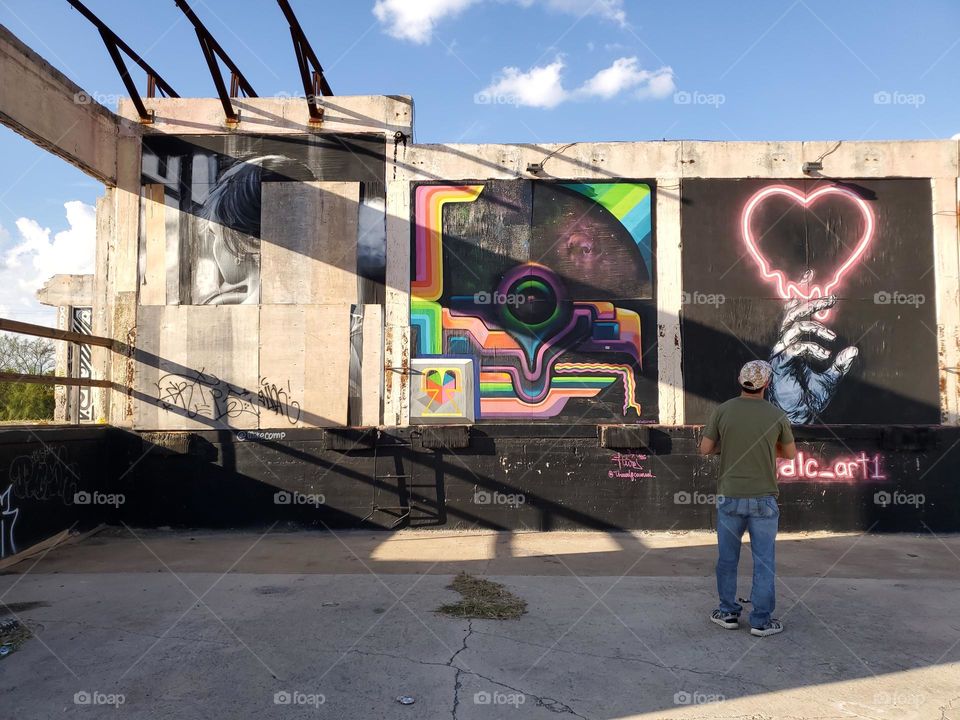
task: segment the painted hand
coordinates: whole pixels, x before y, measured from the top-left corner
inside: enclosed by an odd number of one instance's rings
[[[822,340],[829,342],[836,339],[836,333],[814,319],[815,315],[834,306],[837,300],[835,295],[808,300],[792,299],[786,305],[778,341],[771,350],[770,361],[773,372],[768,394],[768,399],[784,411],[793,425],[811,423],[829,404],[842,380],[846,376],[859,352],[855,346],[848,347],[837,353],[829,367],[819,371],[815,368],[830,360],[832,352],[821,345]]]

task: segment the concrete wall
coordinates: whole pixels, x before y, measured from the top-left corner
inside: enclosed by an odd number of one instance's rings
[[[650,429],[643,446],[623,447],[625,438],[598,439],[595,428],[498,424],[473,427],[469,433],[442,428],[377,431],[292,429],[268,436],[226,432],[115,434],[110,448],[121,467],[136,463],[136,472],[105,479],[102,492],[125,496],[123,506],[102,508],[102,519],[139,526],[226,527],[268,527],[276,521],[302,527],[395,528],[486,528],[540,530],[588,528],[681,530],[714,528],[717,457],[703,458],[696,453],[697,431],[690,427]],[[960,438],[957,428],[917,429],[861,426],[842,429],[798,428],[800,454],[794,463],[780,462],[781,529],[787,530],[955,532],[960,526],[954,483],[960,459],[942,453]]]
[[[103,207],[106,242],[100,242],[107,265],[122,266],[123,290],[103,284],[103,302],[116,302],[114,338],[127,329],[130,353],[114,356],[112,374],[120,387],[114,392],[110,418],[115,425],[151,429],[298,427],[381,423],[382,321],[387,161],[395,144],[409,141],[413,103],[402,97],[352,97],[327,100],[322,126],[311,126],[305,103],[292,98],[236,101],[242,117],[238,126],[225,126],[218,101],[147,100],[155,121],[146,129],[135,168],[139,175],[136,217],[125,214],[123,237]],[[136,116],[131,104],[122,102],[118,112],[132,120]]]
[[[842,302],[833,315],[862,317],[837,343],[865,344],[861,336],[875,320],[905,332],[899,345],[897,333],[875,340],[870,337],[849,377],[873,369],[875,376],[859,383],[861,393],[896,378],[907,383],[918,369],[924,390],[916,402],[934,410],[912,414],[923,422],[957,423],[958,300],[957,219],[958,146],[953,140],[928,142],[758,143],[663,142],[657,143],[580,143],[572,145],[416,145],[402,149],[397,158],[398,178],[391,187],[392,224],[388,224],[387,336],[405,337],[411,325],[406,280],[411,274],[409,247],[416,229],[411,225],[410,186],[419,183],[484,186],[491,180],[528,180],[533,183],[572,182],[604,183],[646,179],[654,189],[654,222],[656,321],[643,329],[657,335],[658,422],[667,425],[703,421],[701,408],[688,419],[683,359],[687,352],[720,359],[728,378],[742,362],[755,356],[765,359],[775,342],[755,343],[732,327],[721,333],[738,344],[747,339],[746,352],[724,353],[711,341],[686,349],[682,322],[704,322],[703,308],[683,301],[710,294],[710,287],[686,284],[684,259],[693,265],[708,262],[718,249],[694,245],[693,239],[732,212],[715,208],[696,220],[684,196],[687,184],[705,179],[756,179],[756,187],[806,183],[810,192],[839,178],[867,186],[872,179],[917,178],[917,184],[907,191],[915,207],[897,212],[904,193],[878,193],[872,202],[881,219],[869,260],[885,269],[884,281],[873,292],[911,294],[917,275],[927,278],[923,317],[902,317],[912,306],[887,304],[884,317],[872,317],[843,295],[850,287],[835,289]],[[401,424],[408,420],[409,386],[386,383],[385,422]],[[751,294],[782,306],[787,301],[769,289],[746,288],[742,282],[733,291],[727,311],[743,296]],[[743,245],[734,222],[725,243],[735,249],[734,261],[715,273],[732,272]],[[802,164],[826,153],[823,174],[810,178],[802,173]],[[387,345],[388,362],[403,367],[408,344]],[[915,222],[924,230],[914,231],[905,243],[895,223],[887,222],[896,215],[903,226]],[[723,386],[719,376],[710,378],[719,391],[710,402],[736,391],[732,381]],[[470,247],[495,248],[495,229]],[[765,338],[780,328],[771,308],[772,328],[754,334]],[[898,400],[891,397],[889,414],[869,421],[890,422]],[[735,314],[752,316],[757,304],[740,305]],[[918,254],[931,262],[918,269],[908,261]],[[528,173],[529,164],[545,162],[543,172]],[[845,239],[834,232],[830,241],[839,245]],[[849,422],[841,416],[819,422]],[[857,270],[869,278],[873,268]],[[733,209],[738,215],[745,196]],[[877,370],[879,359],[889,364]]]
[[[120,341],[121,352],[94,352],[94,374],[114,380],[117,389],[102,394],[102,413],[117,428],[108,440],[111,469],[94,486],[126,501],[83,517],[151,525],[259,525],[282,519],[306,525],[668,528],[708,528],[715,467],[695,454],[698,424],[713,403],[734,392],[732,374],[745,358],[775,356],[793,322],[821,323],[826,358],[803,356],[789,368],[822,374],[848,349],[839,379],[817,411],[797,419],[802,458],[779,466],[786,529],[956,530],[954,427],[899,427],[900,415],[922,426],[958,424],[960,259],[957,224],[958,142],[729,143],[671,142],[550,145],[417,145],[412,143],[412,103],[406,98],[333,98],[321,128],[311,127],[303,100],[240,100],[241,124],[227,127],[216,100],[147,100],[157,119],[152,126],[118,131],[115,183],[98,204],[98,270],[94,284],[94,332]],[[503,349],[539,353],[537,334],[458,305],[469,272],[489,282],[489,295],[512,269],[542,259],[530,250],[551,237],[588,256],[602,249],[595,283],[578,260],[553,258],[545,267],[590,321],[576,342],[554,343],[572,373],[571,415],[545,415],[530,422],[485,415],[483,392],[520,394],[509,378],[482,378],[484,356],[469,340],[495,331]],[[799,289],[779,291],[757,267],[734,261],[749,251],[739,233],[746,208],[771,186],[790,212],[774,245],[757,245]],[[869,217],[874,220],[869,250],[834,289],[820,279],[852,236],[855,248]],[[421,295],[417,235],[444,263],[439,296]],[[423,350],[417,301],[434,302],[440,319],[439,352]],[[815,292],[838,294],[836,305],[785,321],[796,292]],[[626,243],[631,252],[610,255],[595,238]],[[823,156],[823,175],[804,176],[802,163]],[[449,420],[422,416],[432,403],[448,404]],[[382,265],[365,242],[371,232],[383,238]],[[845,188],[850,195],[812,200],[821,187]],[[382,432],[320,429],[340,425],[380,425]],[[649,228],[627,219],[636,207],[650,214]],[[642,281],[631,284],[623,267],[644,269]],[[877,415],[850,426],[861,405]],[[634,340],[644,362],[622,355]],[[475,203],[443,206],[459,192]],[[63,477],[30,486],[59,490]],[[607,190],[630,205],[600,200]],[[881,292],[915,299],[878,301]],[[136,119],[128,102],[119,114]]]
[[[244,281],[257,290],[205,311],[187,306],[209,304],[190,289],[203,257],[184,257],[186,228],[210,221],[200,201],[190,209],[143,154],[136,215],[123,198],[125,220],[112,226],[116,272],[112,317],[141,337],[134,356],[113,359],[113,377],[130,379],[127,392],[115,392],[110,417],[115,424],[154,429],[358,424],[404,426],[412,422],[502,422],[521,417],[536,392],[508,384],[502,362],[491,372],[475,334],[501,329],[496,318],[477,313],[471,330],[442,327],[440,353],[424,353],[417,318],[411,321],[411,276],[416,280],[417,187],[477,187],[480,200],[469,210],[441,209],[436,232],[441,238],[457,224],[470,237],[445,260],[448,266],[469,258],[494,291],[504,268],[534,259],[515,250],[565,232],[559,221],[578,212],[569,188],[646,187],[651,219],[649,287],[619,291],[599,282],[572,298],[574,306],[592,306],[593,323],[624,349],[632,342],[622,328],[639,322],[641,362],[624,355],[593,330],[588,344],[555,344],[565,370],[527,381],[572,389],[563,412],[533,417],[543,422],[684,424],[703,421],[710,408],[735,389],[731,375],[743,361],[760,356],[778,365],[777,348],[794,337],[782,323],[795,294],[836,293],[836,307],[793,320],[822,324],[823,354],[780,358],[781,397],[787,397],[797,378],[837,372],[841,378],[819,397],[806,397],[792,416],[797,423],[958,423],[958,264],[957,204],[958,142],[578,143],[567,145],[415,145],[411,139],[412,103],[404,98],[334,98],[319,133],[309,125],[305,104],[295,99],[243,100],[240,126],[227,130],[216,100],[149,100],[157,118],[146,134],[145,148],[160,138],[221,155],[239,164],[295,142],[309,147],[354,136],[382,137],[383,154],[359,159],[382,175],[387,264],[379,291],[366,291],[355,260],[323,256],[323,247],[360,248],[362,203],[347,193],[341,219],[331,224],[284,190],[265,192],[254,281]],[[762,252],[788,254],[802,244],[804,258],[784,258],[785,292],[758,275],[762,268],[738,260],[744,245],[736,224],[751,196],[773,186],[790,188],[801,199],[829,185],[849,188],[850,198],[808,205],[796,200],[790,227]],[[876,226],[869,250],[837,285],[826,282],[838,249],[856,241],[864,218],[856,215],[856,197],[864,197]],[[382,334],[365,324],[367,359],[336,325],[351,314],[381,312]],[[514,250],[503,245],[504,216],[489,210],[513,196],[529,198],[525,222],[512,221]],[[260,384],[266,379],[302,417],[264,408]],[[453,397],[458,410],[425,420],[421,411],[436,398]],[[605,234],[623,234],[623,227],[585,201]],[[489,411],[496,391],[519,411],[501,417]],[[566,284],[588,285],[582,274],[548,266]],[[457,384],[458,363],[474,383],[460,381],[466,402],[444,390]],[[189,327],[206,328],[209,321],[223,330],[191,341]],[[309,150],[315,179],[329,147]],[[805,176],[801,165],[824,155],[824,171]],[[701,258],[719,257],[704,278],[695,276]],[[334,333],[325,340],[303,328],[312,321]],[[443,296],[430,311],[461,315]],[[349,354],[355,354],[352,370],[327,360]],[[345,290],[311,298],[312,287],[337,288]],[[326,305],[340,305],[318,320],[308,318]],[[825,277],[800,286],[806,269]],[[469,267],[446,284],[454,294]],[[324,242],[302,245],[313,227]],[[345,174],[321,174],[324,182],[345,182]],[[276,315],[284,304],[300,308],[294,316]],[[493,342],[524,343],[509,331]],[[346,415],[339,386],[350,386]],[[261,369],[281,368],[280,378],[267,378]],[[722,289],[708,282],[711,276],[729,279]],[[699,300],[723,295],[722,307]],[[873,397],[877,408],[858,403],[858,397]],[[724,363],[708,360],[722,346]],[[541,222],[550,207],[560,219]],[[135,117],[131,107],[121,104],[120,115]],[[827,228],[817,240],[816,219]]]
[[[85,530],[98,523],[107,509],[106,498],[100,495],[119,474],[115,463],[116,455],[108,448],[111,430],[104,427],[87,428],[10,430],[0,431],[0,503],[0,558],[15,554],[56,533],[81,526]]]

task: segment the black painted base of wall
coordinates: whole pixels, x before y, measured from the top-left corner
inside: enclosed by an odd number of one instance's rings
[[[697,456],[695,427],[604,428],[559,426],[501,425],[477,427],[419,427],[390,430],[346,430],[208,431],[193,433],[134,433],[112,428],[0,431],[0,494],[0,508],[8,555],[11,542],[19,549],[70,526],[98,523],[219,528],[265,527],[277,522],[307,527],[356,528],[638,529],[659,530],[713,529],[716,459]],[[781,481],[781,528],[785,530],[960,532],[958,490],[960,428],[834,426],[796,428],[802,459]]]

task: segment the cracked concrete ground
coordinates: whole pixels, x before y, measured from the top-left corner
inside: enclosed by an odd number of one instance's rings
[[[46,720],[51,717],[208,718],[335,718],[347,720],[455,718],[466,720],[513,718],[738,718],[742,719],[847,718],[960,720],[960,536],[781,535],[778,611],[788,630],[765,640],[715,627],[706,618],[713,605],[713,536],[705,533],[542,533],[444,532],[233,533],[140,531],[120,528],[19,564],[0,578],[0,617],[14,615],[33,628],[35,637],[1,661],[3,717]],[[460,569],[495,579],[528,602],[528,613],[516,621],[456,620],[432,612],[458,595],[446,586]],[[750,554],[744,552],[740,595],[749,594]],[[416,699],[411,706],[396,702],[404,694]]]

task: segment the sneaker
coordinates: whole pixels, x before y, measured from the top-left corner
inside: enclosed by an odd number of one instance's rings
[[[737,629],[739,626],[739,615],[736,613],[723,611],[718,608],[713,611],[710,618],[711,621],[725,629]]]
[[[759,628],[755,627],[751,628],[751,635],[759,637],[764,637],[782,632],[784,629],[783,623],[779,620],[775,619],[770,619],[764,626]]]

